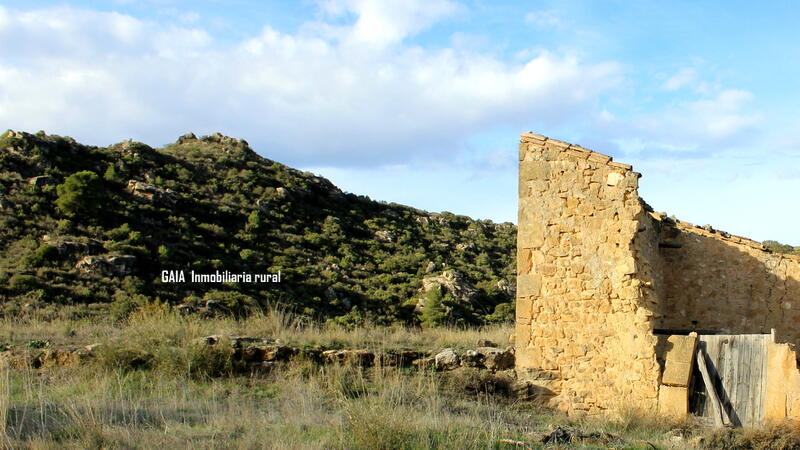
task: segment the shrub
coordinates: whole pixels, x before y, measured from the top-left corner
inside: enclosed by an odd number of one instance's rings
[[[241,293],[233,291],[227,291],[213,290],[206,293],[203,298],[206,301],[213,301],[218,303],[226,308],[236,316],[243,316],[260,309],[257,301],[251,297]]]
[[[140,294],[130,293],[123,291],[117,291],[114,296],[114,300],[111,304],[110,309],[112,316],[115,320],[121,320],[130,316],[130,314],[137,310],[147,303],[148,299],[146,296]]]
[[[35,267],[40,267],[46,265],[54,260],[58,253],[57,248],[51,245],[47,244],[43,244],[27,257],[27,261],[28,265]]]
[[[14,274],[9,280],[9,288],[14,292],[18,294],[22,294],[29,291],[37,289],[40,285],[39,280],[35,277],[30,275],[20,274]]]
[[[424,304],[424,308],[420,317],[421,325],[428,327],[433,327],[445,324],[446,314],[443,304],[443,297],[441,287],[437,285],[436,287],[429,290],[426,295],[426,300]]]
[[[98,176],[94,172],[88,171],[82,171],[73,174],[66,178],[63,184],[57,186],[57,191],[58,197],[55,201],[55,205],[61,212],[67,216],[72,217],[83,214],[91,215],[98,211],[102,197],[103,188]]]

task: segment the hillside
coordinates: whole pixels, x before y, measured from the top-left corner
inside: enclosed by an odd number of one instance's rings
[[[166,302],[188,312],[243,315],[268,305],[286,307],[303,316],[352,326],[367,321],[376,323],[473,324],[504,320],[512,316],[516,227],[511,223],[496,224],[447,213],[436,214],[343,192],[327,180],[258,156],[245,141],[216,134],[199,138],[189,133],[161,149],[130,141],[103,147],[84,146],[68,137],[7,131],[0,140],[0,315],[13,316],[34,310],[45,315],[63,305],[87,305],[76,309],[87,315],[111,314],[118,319],[150,301]],[[198,273],[281,273],[280,283],[191,283],[191,271]],[[164,269],[176,278],[181,270],[187,282],[161,282]]]

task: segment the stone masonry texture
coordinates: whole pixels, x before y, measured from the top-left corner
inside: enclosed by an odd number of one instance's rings
[[[780,341],[797,345],[800,335],[800,258],[770,253],[756,242],[705,227],[701,228],[654,213],[637,194],[639,175],[628,165],[615,162],[610,157],[584,148],[532,133],[522,133],[520,142],[516,335],[517,373],[541,387],[542,398],[548,405],[576,415],[634,410],[657,412],[663,362],[658,362],[656,329],[707,330],[728,333],[768,333],[775,328]]]

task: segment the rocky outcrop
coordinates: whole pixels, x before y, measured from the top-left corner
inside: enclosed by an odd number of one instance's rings
[[[461,273],[451,270],[445,270],[440,275],[423,278],[420,291],[421,295],[415,307],[415,311],[420,312],[424,311],[426,298],[426,294],[433,289],[441,289],[443,294],[449,294],[457,303],[471,304],[475,301],[479,293],[477,289],[465,280]],[[445,306],[446,311],[449,312],[450,308]]]
[[[453,348],[447,348],[436,354],[434,359],[435,363],[436,370],[451,370],[457,368],[460,364],[460,358]]]
[[[50,348],[38,350],[25,350],[13,349],[0,352],[0,368],[7,367],[14,369],[24,369],[28,368],[39,369],[43,369],[59,367],[68,367],[73,366],[87,362],[93,355],[98,344],[94,344],[86,347],[70,347]]]
[[[26,180],[28,184],[37,187],[42,187],[53,184],[52,176],[45,175],[37,176],[29,178]]]
[[[56,248],[56,249],[60,255],[95,253],[102,251],[103,247],[102,243],[94,239],[84,238],[45,235],[41,237],[43,242]]]
[[[75,269],[81,273],[88,275],[108,277],[117,276],[124,276],[132,274],[134,272],[136,261],[136,257],[131,255],[108,255],[104,256],[85,256],[76,264]]]
[[[183,144],[189,142],[198,140],[195,134],[191,132],[187,132],[179,137],[176,142],[178,144]]]
[[[379,230],[374,233],[375,239],[380,242],[385,242],[390,243],[395,241],[396,237],[395,233],[389,230]]]
[[[151,203],[162,203],[168,205],[174,205],[178,199],[178,195],[170,189],[162,189],[152,184],[134,180],[129,180],[127,186],[127,190],[136,197],[144,201]]]

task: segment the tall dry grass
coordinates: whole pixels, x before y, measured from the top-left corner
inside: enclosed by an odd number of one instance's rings
[[[277,338],[290,345],[305,346],[343,347],[373,349],[390,349],[409,348],[432,351],[447,347],[474,348],[479,339],[487,339],[503,347],[509,345],[509,337],[513,330],[511,324],[502,324],[473,328],[438,327],[434,328],[418,328],[399,325],[393,326],[366,326],[358,328],[350,328],[308,321],[279,308],[271,308],[264,312],[252,315],[244,319],[222,318],[205,319],[194,316],[182,316],[167,309],[156,306],[137,313],[122,323],[115,323],[109,320],[60,318],[53,320],[44,320],[33,314],[23,318],[0,318],[0,341],[21,344],[33,341],[49,341],[55,344],[81,344],[102,343],[117,340],[135,341],[139,343],[154,342],[158,340],[178,343],[213,334],[228,334]]]
[[[155,371],[132,371],[92,370],[86,367],[38,374],[31,370],[13,371],[9,377],[13,388],[9,400],[7,438],[12,447],[51,448],[285,448],[490,448],[499,437],[521,436],[519,421],[544,423],[547,413],[508,401],[497,401],[454,395],[443,387],[435,372],[408,372],[395,368],[363,369],[347,366],[319,366],[300,362],[283,371],[260,377],[241,377],[198,380],[189,377]]]

